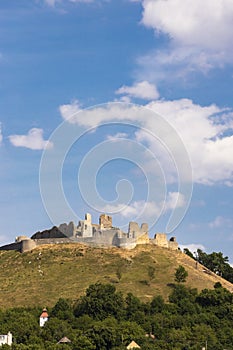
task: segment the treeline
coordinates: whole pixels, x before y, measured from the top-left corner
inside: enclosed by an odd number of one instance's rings
[[[184,252],[185,253],[203,265],[210,270],[232,283],[233,283],[233,269],[229,263],[228,264],[229,261],[228,257],[224,257],[222,252],[213,252],[209,254],[205,253],[201,249],[197,249],[197,251],[195,255],[186,248],[185,247]]]
[[[141,301],[131,293],[124,297],[112,284],[93,284],[86,290],[86,294],[75,302],[69,300],[61,299],[49,310],[49,320],[44,327],[39,328],[39,316],[42,308],[17,308],[0,311],[0,334],[5,334],[9,331],[13,333],[14,343],[10,349],[17,350],[63,350],[106,350],[104,349],[123,350],[133,340],[144,350],[156,349],[161,350],[200,350],[208,343],[208,349],[220,350],[233,348],[233,294],[222,287],[220,283],[216,283],[215,288],[211,290],[206,289],[199,293],[195,289],[191,289],[180,283],[171,285],[171,293],[169,297],[169,302],[165,302],[161,296],[156,296],[149,302],[145,303]],[[64,344],[57,344],[60,339],[65,336],[70,339],[72,343]],[[8,345],[3,345],[1,349],[9,349]]]

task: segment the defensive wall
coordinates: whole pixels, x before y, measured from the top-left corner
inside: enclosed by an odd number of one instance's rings
[[[128,228],[128,232],[123,232],[120,228],[112,227],[112,217],[105,214],[102,214],[99,219],[99,224],[93,224],[92,219],[90,214],[86,214],[84,220],[80,220],[77,226],[72,222],[68,224],[62,224],[58,227],[55,226],[49,230],[39,231],[34,234],[30,238],[23,236],[16,237],[16,242],[0,247],[0,250],[16,250],[22,252],[30,251],[38,246],[48,244],[80,243],[81,243],[93,246],[106,247],[116,247],[128,249],[132,249],[141,244],[147,244],[151,243],[156,245],[162,247],[174,250],[178,250],[178,244],[174,236],[169,241],[165,233],[156,233],[154,239],[149,239],[148,230],[148,224],[144,223],[139,227],[138,223],[134,222],[130,222]]]

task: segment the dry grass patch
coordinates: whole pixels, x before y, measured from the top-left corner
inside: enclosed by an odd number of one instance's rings
[[[115,248],[106,249],[88,247],[80,244],[65,244],[63,245],[49,245],[39,247],[31,252],[22,254],[12,251],[6,252],[0,251],[0,307],[23,306],[36,305],[51,306],[61,297],[75,300],[82,295],[90,284],[98,282],[105,283],[114,283],[117,289],[126,294],[130,292],[143,300],[147,301],[155,295],[161,294],[166,300],[171,290],[169,284],[173,283],[175,270],[179,265],[183,265],[189,274],[186,285],[200,290],[204,288],[212,288],[215,282],[219,281],[226,287],[233,290],[233,286],[214,274],[210,275],[204,273],[201,266],[196,269],[194,260],[179,251],[172,251],[151,245],[139,246],[132,250],[126,250]],[[154,278],[150,280],[148,274],[148,266],[154,266]],[[121,276],[116,272],[120,267]]]

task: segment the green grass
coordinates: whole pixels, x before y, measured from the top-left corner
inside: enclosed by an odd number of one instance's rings
[[[84,294],[86,289],[90,284],[98,282],[107,283],[114,283],[117,289],[125,294],[131,292],[145,301],[150,299],[155,295],[161,294],[166,300],[171,290],[169,284],[174,283],[174,276],[175,270],[180,264],[184,266],[189,274],[186,285],[200,289],[213,288],[214,283],[220,281],[226,288],[233,290],[231,284],[214,275],[208,275],[202,271],[201,265],[196,269],[194,260],[179,251],[172,251],[150,245],[140,246],[130,251],[114,248],[109,249],[93,248],[76,244],[66,244],[62,245],[51,245],[37,248],[31,252],[22,254],[14,251],[0,251],[0,308],[38,305],[45,306],[51,306],[61,297],[76,300],[79,296]],[[149,282],[148,271],[148,266],[153,266],[155,270],[155,278]],[[121,280],[117,278],[116,272],[119,266],[122,273]]]

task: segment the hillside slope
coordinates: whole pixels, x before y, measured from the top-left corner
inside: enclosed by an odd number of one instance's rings
[[[213,288],[214,283],[220,281],[224,287],[233,291],[233,285],[212,273],[208,274],[200,264],[196,269],[195,261],[180,251],[173,251],[151,245],[139,246],[133,250],[128,251],[117,248],[104,249],[75,244],[65,244],[63,245],[51,245],[40,247],[30,252],[22,254],[14,251],[0,251],[0,308],[37,305],[46,306],[52,305],[61,297],[75,300],[82,295],[90,284],[98,282],[107,283],[114,283],[117,289],[125,293],[131,292],[145,301],[160,293],[166,300],[171,290],[171,285],[174,281],[174,271],[180,264],[184,266],[189,274],[186,285],[200,289]],[[152,281],[149,281],[148,266],[153,266],[155,270],[155,275]],[[120,272],[117,278],[117,271]]]

